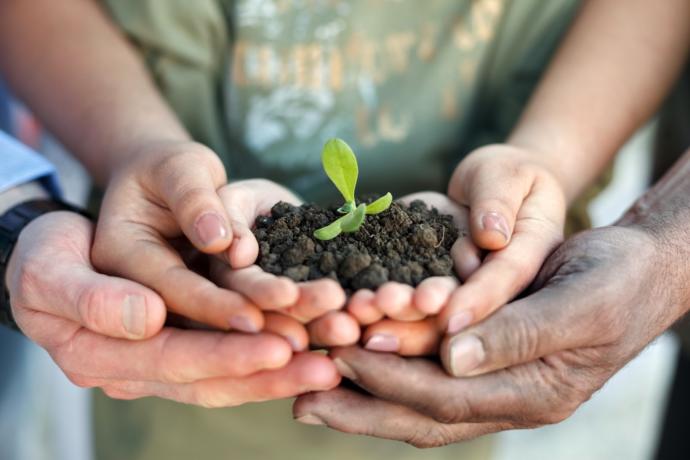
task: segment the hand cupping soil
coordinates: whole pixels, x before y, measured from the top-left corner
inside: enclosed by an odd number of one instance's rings
[[[328,224],[340,216],[335,208],[327,209],[311,204],[296,206],[281,201],[273,207],[269,216],[258,216],[254,232],[261,250],[257,262],[263,270],[276,275],[284,275],[296,281],[303,281],[329,277],[339,282],[347,292],[364,288],[375,289],[387,281],[394,281],[415,286],[429,276],[455,276],[450,251],[459,234],[451,216],[442,214],[435,209],[429,209],[423,201],[415,200],[408,206],[395,202],[387,211],[368,217],[358,232],[344,233],[332,240],[324,241],[313,238],[314,231]]]

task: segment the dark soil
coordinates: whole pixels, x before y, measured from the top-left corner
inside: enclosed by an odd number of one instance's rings
[[[415,286],[428,276],[455,276],[449,250],[459,235],[450,215],[442,215],[435,209],[429,209],[423,201],[413,201],[409,207],[396,202],[387,210],[377,215],[367,217],[359,231],[352,233],[344,233],[329,241],[321,241],[313,237],[313,232],[340,217],[335,208],[327,209],[311,204],[305,204],[299,207],[282,202],[278,203],[272,208],[270,216],[261,216],[257,218],[254,232],[261,248],[258,263],[265,271],[278,275],[284,275],[296,281],[303,281],[329,277],[338,281],[348,291],[364,288],[373,289],[390,280]]]

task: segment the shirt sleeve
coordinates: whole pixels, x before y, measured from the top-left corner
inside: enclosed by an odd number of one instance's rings
[[[0,130],[0,193],[6,190],[31,181],[39,180],[53,197],[61,199],[62,193],[57,178],[56,171],[53,165],[43,157]]]

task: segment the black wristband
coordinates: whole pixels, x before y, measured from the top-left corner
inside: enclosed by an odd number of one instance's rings
[[[0,217],[0,324],[4,325],[21,332],[13,318],[8,289],[5,282],[7,266],[13,250],[22,231],[31,221],[49,212],[62,211],[68,211],[77,213],[89,218],[85,211],[63,202],[55,200],[31,200],[19,204],[11,208]]]

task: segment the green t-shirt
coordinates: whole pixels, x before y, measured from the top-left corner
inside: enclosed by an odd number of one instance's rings
[[[345,139],[356,151],[360,165],[359,193],[391,191],[396,195],[426,189],[443,190],[454,164],[473,147],[505,138],[573,15],[575,0],[269,0],[103,0],[109,13],[140,51],[164,96],[196,139],[212,147],[224,161],[230,178],[265,177],[285,184],[308,199],[336,199],[335,191],[321,171],[320,151],[325,139],[336,136]],[[256,458],[262,459],[487,458],[490,448],[485,440],[421,452],[399,443],[351,436],[290,422],[289,407],[285,401],[220,410],[205,410],[152,399],[132,402],[112,401],[99,394],[95,403],[97,454],[99,459]]]

